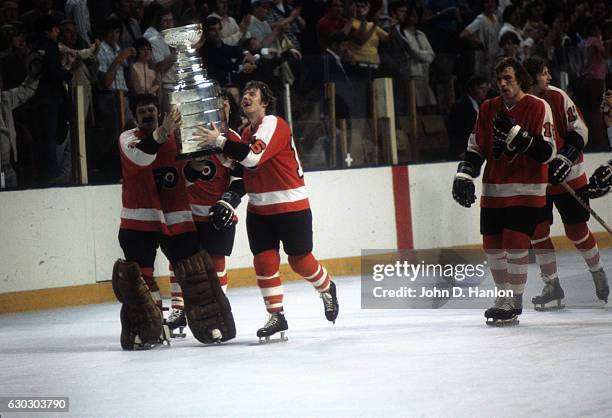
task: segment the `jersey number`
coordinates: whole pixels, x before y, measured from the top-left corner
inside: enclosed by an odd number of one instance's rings
[[[550,138],[552,138],[552,125],[550,122],[546,122],[543,126],[543,136]]]
[[[257,155],[262,153],[265,150],[266,146],[265,142],[259,139],[256,140],[256,141],[252,143],[250,147],[252,152]]]

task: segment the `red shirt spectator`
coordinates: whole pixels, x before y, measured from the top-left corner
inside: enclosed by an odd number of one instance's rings
[[[327,12],[317,23],[316,29],[320,46],[322,51],[326,50],[330,44],[330,38],[333,33],[341,31],[348,35],[351,29],[351,20],[343,17],[342,14],[344,5],[342,0],[328,0],[326,4],[327,8]]]

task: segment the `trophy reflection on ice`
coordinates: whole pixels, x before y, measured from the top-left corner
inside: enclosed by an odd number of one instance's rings
[[[222,133],[227,131],[225,120],[220,86],[216,81],[208,79],[206,70],[195,46],[203,35],[202,24],[193,24],[162,31],[162,35],[167,44],[177,50],[177,56],[175,61],[177,81],[172,90],[168,92],[171,106],[176,106],[182,115],[182,125],[177,135],[178,159],[192,158],[219,152],[219,150],[210,146],[204,146],[193,138],[197,126],[210,127],[213,122]]]

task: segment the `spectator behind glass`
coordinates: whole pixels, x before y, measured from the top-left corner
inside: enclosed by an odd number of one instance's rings
[[[35,5],[33,9],[22,14],[19,20],[25,24],[28,32],[37,32],[37,25],[41,17],[49,15],[53,17],[58,22],[65,19],[65,15],[60,11],[53,9],[53,0],[34,0]]]
[[[461,38],[470,40],[475,43],[476,47],[474,59],[474,73],[479,74],[492,74],[499,48],[499,43],[498,36],[501,26],[495,14],[496,6],[496,0],[483,0],[483,13],[479,14],[460,34]]]
[[[37,44],[36,49],[45,51],[42,60],[42,70],[37,91],[33,99],[39,110],[37,114],[40,122],[37,126],[43,129],[37,134],[40,144],[44,144],[43,163],[46,180],[50,183],[57,183],[60,170],[56,153],[58,144],[63,144],[67,133],[66,125],[67,121],[65,111],[68,105],[68,100],[64,83],[68,83],[72,78],[72,73],[62,67],[58,41],[60,31],[59,27],[60,23],[53,15],[49,14],[41,17],[38,23],[39,32],[42,37],[41,41]]]
[[[374,23],[366,20],[369,12],[369,3],[365,0],[357,0],[353,2],[354,12],[354,16],[352,22],[352,26],[351,39],[352,37],[351,49],[357,65],[368,70],[367,73],[371,75],[373,70],[377,69],[380,64],[380,57],[378,49],[381,41],[385,41],[389,39],[389,34]]]
[[[142,37],[142,35],[139,22],[135,19],[135,8],[133,0],[113,0],[114,13],[110,16],[116,17],[121,23],[121,35],[118,44],[122,49],[131,47],[136,39]]]
[[[268,15],[267,20],[273,30],[277,28],[281,28],[283,33],[291,43],[293,48],[299,51],[301,50],[301,44],[299,40],[300,33],[306,26],[306,22],[300,15],[302,11],[302,5],[293,8],[290,3],[291,0],[273,0],[271,11]]]
[[[427,28],[427,35],[433,49],[436,53],[436,57],[432,65],[432,82],[435,87],[439,105],[442,111],[446,112],[450,106],[450,101],[448,84],[456,78],[455,71],[455,66],[460,49],[459,34],[465,23],[472,16],[465,0],[425,0],[422,18],[423,27]],[[462,72],[472,73],[466,69]]]
[[[89,9],[87,5],[87,0],[67,0],[65,6],[66,17],[74,22],[79,36],[82,40],[86,42],[88,46],[92,43],[92,33]]]
[[[392,52],[393,61],[397,62],[399,66],[399,73],[404,80],[415,80],[416,88],[416,99],[417,107],[422,108],[435,106],[437,103],[434,95],[429,83],[429,65],[435,59],[435,54],[426,36],[423,32],[416,29],[418,18],[416,9],[413,7],[408,7],[404,18],[392,31]]]
[[[38,80],[31,78],[27,78],[21,86],[10,89],[3,90],[2,81],[0,77],[0,168],[2,179],[4,184],[0,184],[0,188],[18,186],[18,178],[13,168],[11,158],[14,162],[18,162],[17,134],[13,117],[13,110],[25,103],[28,99],[34,95],[38,85]]]
[[[516,33],[510,31],[506,31],[499,41],[499,48],[500,52],[496,59],[498,61],[506,57],[510,58],[514,58],[520,61],[520,57],[519,53],[520,49],[520,41]]]
[[[17,23],[19,15],[18,2],[14,0],[5,0],[0,2],[0,26],[7,25],[14,25]]]
[[[280,30],[280,26],[277,30],[273,30],[267,21],[268,16],[271,10],[271,0],[253,0],[252,5],[252,17],[248,29],[251,36],[255,38],[266,48],[275,46],[277,39],[278,41]]]
[[[503,24],[499,32],[498,37],[500,48],[502,48],[502,44],[501,39],[504,34],[509,33],[514,33],[519,41],[519,47],[518,56],[522,58],[524,55],[522,50],[524,41],[523,32],[521,28],[521,15],[519,7],[513,4],[509,4],[503,11],[502,18]]]
[[[577,103],[584,113],[585,120],[589,129],[589,141],[587,145],[587,149],[597,151],[604,151],[610,148],[605,136],[603,122],[600,111],[600,105],[605,86],[606,70],[606,65],[605,61],[609,54],[603,42],[600,27],[593,19],[588,24],[588,36],[585,42],[584,51],[584,61],[580,91],[581,95],[581,100]]]
[[[325,51],[328,47],[330,43],[330,38],[334,33],[339,32],[349,35],[352,28],[352,19],[346,18],[344,15],[344,2],[341,0],[326,0],[326,13],[317,23],[316,30],[321,51]]]
[[[138,38],[133,45],[136,51],[136,60],[130,66],[130,72],[133,92],[137,95],[147,93],[158,95],[160,87],[160,80],[159,76],[153,68],[151,68],[151,62],[152,50],[150,42],[144,38]]]
[[[240,26],[233,17],[228,15],[228,0],[214,0],[213,5],[212,12],[208,17],[217,17],[221,22],[222,27],[221,32],[221,38],[224,43],[231,46],[238,45],[241,40],[251,36],[248,31],[248,28],[250,23],[251,15],[249,14],[245,15],[241,21]]]
[[[161,86],[162,86],[160,103],[162,114],[168,112],[170,108],[166,91],[173,89],[176,82],[176,75],[175,64],[176,51],[167,44],[162,36],[161,31],[174,27],[174,17],[171,11],[153,3],[147,11],[152,16],[147,20],[151,20],[151,25],[146,30],[143,36],[150,42],[152,49],[152,60],[155,71],[161,76]]]
[[[62,66],[73,73],[73,77],[70,84],[71,87],[82,86],[84,89],[84,108],[87,116],[89,112],[92,96],[92,85],[96,82],[98,70],[97,54],[100,46],[100,41],[96,40],[92,46],[86,47],[85,42],[78,37],[75,23],[71,20],[63,20],[60,25],[59,47],[62,59]]]
[[[537,0],[526,4],[524,8],[525,19],[526,21],[523,31],[523,36],[526,38],[532,38],[535,44],[536,44],[548,34],[549,28],[543,21],[544,5],[541,1]]]
[[[448,158],[452,160],[464,159],[469,137],[474,128],[479,111],[479,107],[486,97],[489,89],[489,80],[485,77],[476,75],[469,78],[466,88],[467,93],[461,97],[453,105],[448,115],[447,127],[449,138],[449,145]],[[509,36],[515,35],[509,32]]]
[[[209,16],[205,21],[205,36],[206,40],[202,49],[202,55],[207,67],[208,75],[223,85],[227,84],[231,78],[233,83],[238,78],[253,73],[256,67],[254,57],[249,53],[243,54],[243,49],[238,46],[231,46],[224,44],[221,38],[221,33],[222,27],[220,19],[216,17]]]
[[[25,35],[23,32],[23,25],[11,26],[13,25],[6,25],[0,29],[3,40],[6,44],[6,48],[0,54],[0,76],[3,82],[4,89],[8,90],[19,86],[24,80],[26,76],[25,58],[29,52],[25,40]]]

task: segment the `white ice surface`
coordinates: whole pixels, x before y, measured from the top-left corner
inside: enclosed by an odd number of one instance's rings
[[[285,309],[290,328],[288,343],[259,345],[254,333],[267,319],[257,288],[231,289],[230,294],[238,329],[237,339],[219,346],[203,346],[191,337],[173,342],[171,347],[142,352],[123,352],[119,345],[119,303],[0,316],[0,396],[69,396],[70,413],[38,413],[20,414],[0,412],[1,418],[19,416],[117,416],[264,416],[275,417],[298,416],[322,417],[343,416],[433,416],[498,417],[540,416],[557,417],[612,417],[612,308],[603,308],[595,302],[592,282],[577,255],[561,259],[562,283],[566,291],[568,308],[560,312],[534,312],[528,302],[542,288],[534,265],[530,265],[530,279],[525,298],[525,310],[518,328],[494,328],[484,325],[483,309],[395,310],[361,310],[359,277],[337,279],[341,313],[335,326],[324,320],[321,301],[307,283],[286,283]]]

